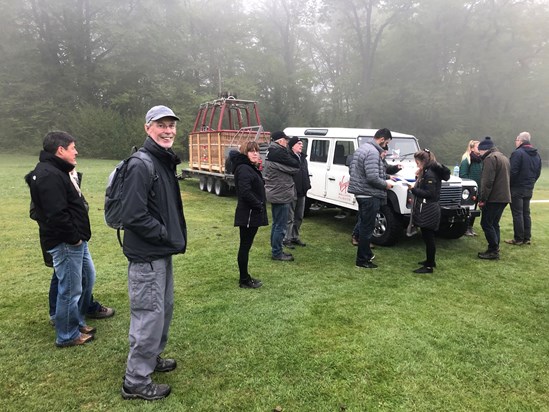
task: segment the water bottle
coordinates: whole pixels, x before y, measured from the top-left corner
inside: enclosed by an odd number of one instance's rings
[[[453,170],[453,175],[455,176],[459,176],[459,171],[460,169],[458,164],[457,163]]]

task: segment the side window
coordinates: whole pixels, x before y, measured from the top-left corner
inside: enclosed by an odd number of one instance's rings
[[[312,145],[310,157],[310,162],[326,162],[328,157],[329,141],[325,140],[313,140]]]
[[[342,165],[346,165],[346,160],[348,156],[354,152],[354,145],[352,141],[336,141],[334,153],[333,164]]]

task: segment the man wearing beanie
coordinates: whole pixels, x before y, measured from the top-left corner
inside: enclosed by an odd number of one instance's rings
[[[300,165],[298,158],[290,153],[288,146],[288,138],[283,131],[277,131],[271,134],[271,142],[265,160],[265,164],[263,173],[265,181],[265,186],[267,201],[271,203],[272,215],[271,241],[272,255],[272,260],[287,261],[293,261],[294,259],[292,255],[283,252],[283,240],[285,236],[290,205],[296,196],[295,191],[295,184],[292,176],[298,173]]]
[[[530,244],[531,240],[531,230],[530,201],[532,197],[534,186],[541,173],[541,158],[536,148],[531,145],[531,135],[527,132],[522,132],[516,137],[515,142],[516,150],[511,154],[510,163],[510,177],[511,203],[511,208],[513,219],[514,239],[504,241],[509,244],[516,245]]]
[[[300,229],[304,215],[306,195],[311,186],[306,155],[302,153],[303,143],[298,137],[292,137],[288,143],[291,154],[295,156],[300,162],[300,169],[293,177],[297,198],[292,201],[289,209],[287,230],[283,244],[290,249],[294,249],[296,245],[304,247],[306,244],[300,240]]]
[[[479,198],[479,206],[482,210],[481,221],[481,225],[488,243],[487,251],[478,253],[478,258],[493,260],[499,259],[500,229],[499,223],[504,210],[507,204],[511,202],[510,183],[510,164],[508,158],[504,155],[494,146],[494,141],[489,137],[487,137],[479,143],[478,147],[483,163],[483,168],[481,176],[481,190]]]

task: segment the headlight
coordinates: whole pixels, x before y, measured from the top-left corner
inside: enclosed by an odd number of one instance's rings
[[[461,196],[463,200],[465,200],[469,199],[469,198],[471,194],[469,189],[463,189],[462,194],[462,196]]]

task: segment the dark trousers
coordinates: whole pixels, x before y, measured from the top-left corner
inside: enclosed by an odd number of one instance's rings
[[[58,279],[54,271],[50,282],[50,286],[48,298],[49,298],[49,314],[52,319],[55,317],[57,300],[58,292]],[[97,301],[94,300],[93,294],[92,293],[90,305],[87,310],[87,313],[91,313],[95,312],[99,309],[100,305]]]
[[[251,248],[256,234],[257,234],[258,228],[256,227],[246,227],[240,226],[240,244],[237,259],[239,268],[240,276],[240,282],[244,281],[249,280],[251,276],[250,276],[248,272],[249,252]]]
[[[426,258],[424,266],[429,267],[433,267],[435,263],[436,248],[435,239],[435,231],[431,229],[427,229],[421,228],[421,234],[426,247]]]
[[[506,203],[500,203],[490,202],[485,204],[482,210],[481,221],[481,225],[488,243],[488,251],[493,252],[499,252],[500,236],[500,227],[499,223],[504,210],[507,205]]]
[[[356,198],[359,205],[360,224],[359,225],[359,242],[356,259],[356,265],[363,265],[371,260],[373,256],[370,246],[370,241],[374,231],[377,213],[379,212],[381,206],[381,202],[380,198],[370,197],[368,198]]]
[[[511,192],[512,198],[511,209],[513,221],[514,236],[514,240],[518,242],[529,241],[531,240],[531,227],[530,204],[532,196],[532,190],[519,188],[518,190],[514,188]]]

